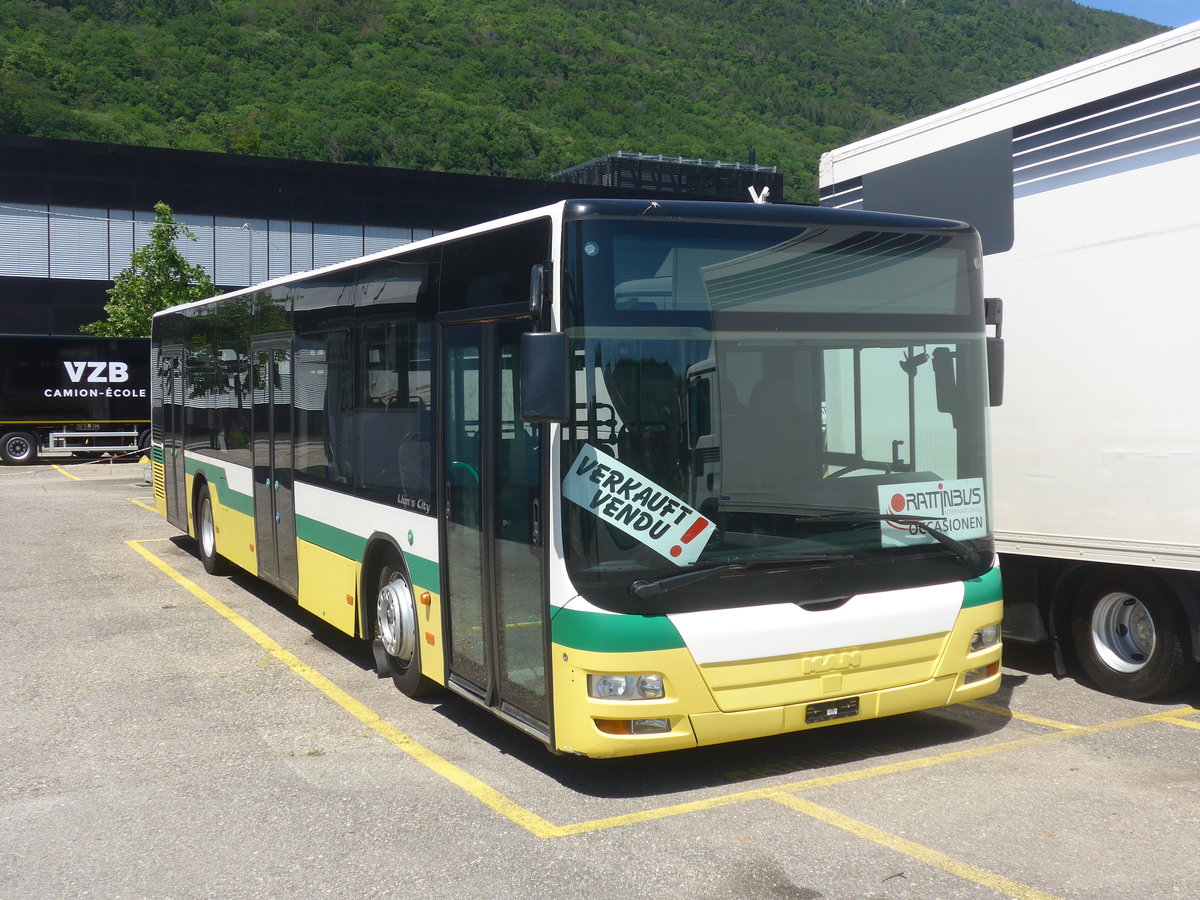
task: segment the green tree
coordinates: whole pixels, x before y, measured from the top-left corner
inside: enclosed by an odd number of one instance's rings
[[[132,253],[130,265],[119,273],[108,292],[110,299],[104,308],[107,318],[82,326],[81,332],[104,337],[150,337],[151,321],[153,313],[172,306],[206,298],[218,292],[203,266],[188,263],[175,244],[180,238],[197,239],[191,231],[175,220],[171,207],[160,201],[154,207],[156,222],[150,229],[149,242]]]

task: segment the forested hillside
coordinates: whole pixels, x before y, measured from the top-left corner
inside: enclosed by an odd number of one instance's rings
[[[817,157],[826,149],[1160,32],[1150,23],[1057,0],[308,0],[0,0],[0,133],[539,178],[616,149],[743,161],[753,145],[759,162],[781,167],[792,201],[813,198]]]

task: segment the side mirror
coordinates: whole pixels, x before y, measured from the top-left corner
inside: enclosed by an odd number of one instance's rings
[[[524,421],[537,423],[546,422],[565,422],[569,419],[568,400],[568,338],[562,332],[525,332],[521,339],[521,416]]]
[[[998,298],[986,298],[985,303],[985,324],[996,326],[996,334],[986,338],[986,355],[989,391],[989,405],[994,407],[1002,405],[1004,388],[1004,369],[1005,365],[1004,342],[1002,337],[1003,301]]]

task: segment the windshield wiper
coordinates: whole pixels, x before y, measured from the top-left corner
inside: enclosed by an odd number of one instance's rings
[[[676,590],[685,586],[722,575],[759,568],[777,567],[783,570],[808,567],[813,564],[850,560],[855,557],[851,554],[824,554],[794,558],[762,558],[718,565],[694,570],[649,581],[635,581],[630,585],[629,592],[636,599],[643,600]]]
[[[989,554],[972,548],[929,524],[929,520],[923,517],[885,513],[879,514],[836,514],[805,517],[804,522],[824,521],[837,522],[888,522],[917,527],[938,542],[951,549],[962,559],[974,568],[991,562]]]

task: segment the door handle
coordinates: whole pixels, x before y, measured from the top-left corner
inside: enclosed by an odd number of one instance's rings
[[[542,533],[540,515],[541,506],[539,498],[535,497],[532,501],[531,508],[531,534],[530,538],[531,546],[539,549],[542,545]]]

